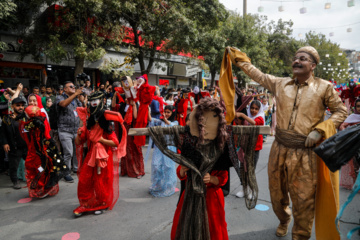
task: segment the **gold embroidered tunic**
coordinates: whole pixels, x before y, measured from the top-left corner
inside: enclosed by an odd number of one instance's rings
[[[272,146],[269,158],[268,168],[269,180],[269,186],[272,204],[274,212],[283,225],[290,221],[291,215],[289,193],[293,205],[292,212],[294,219],[294,225],[292,231],[292,240],[308,239],[311,237],[311,233],[315,211],[315,197],[318,190],[317,185],[319,184],[316,157],[311,148],[289,148],[279,143],[275,140]],[[236,65],[242,69],[249,77],[272,92],[276,99],[277,107],[277,128],[285,130],[292,130],[302,135],[306,136],[320,124],[323,122],[325,110],[328,107],[333,115],[329,118],[334,124],[333,128],[338,126],[347,118],[347,110],[330,82],[312,76],[301,85],[295,79],[277,77],[263,73],[250,63],[246,62],[237,62]],[[331,239],[340,239],[337,233],[332,235]],[[335,220],[330,220],[332,224]]]

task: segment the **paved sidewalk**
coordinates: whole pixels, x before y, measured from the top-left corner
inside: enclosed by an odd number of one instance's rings
[[[19,190],[12,189],[9,177],[1,173],[0,178],[0,239],[11,240],[61,239],[65,234],[73,232],[80,234],[80,239],[91,240],[156,240],[169,239],[173,216],[179,196],[178,192],[168,198],[154,198],[147,192],[150,185],[150,158],[145,166],[146,174],[142,179],[120,177],[120,197],[113,210],[97,216],[91,214],[75,219],[72,212],[78,205],[77,194],[77,178],[74,174],[75,183],[60,182],[60,190],[58,195],[43,199],[35,199],[27,203],[17,203],[21,199],[28,198],[28,193],[26,187]],[[244,199],[235,198],[235,194],[239,189],[240,183],[233,169],[231,173],[231,194],[225,198],[226,204],[225,208],[230,240],[254,240],[271,239],[291,240],[291,234],[282,238],[276,238],[275,233],[278,221],[271,208],[267,177],[267,166],[268,156],[273,137],[268,137],[268,142],[264,143],[264,148],[261,152],[256,172],[259,186],[259,198],[258,203],[269,207],[269,211],[261,211],[254,209],[250,211],[245,207]],[[343,220],[347,222],[359,223],[360,214],[360,194],[358,194],[344,213]],[[348,190],[340,189],[341,203],[345,201],[350,192]],[[342,223],[341,228],[344,234],[356,225]],[[354,234],[353,239],[360,239],[360,235]],[[315,240],[313,227],[313,235],[311,239]],[[144,154],[147,148],[143,148]],[[23,182],[21,186],[27,186]]]

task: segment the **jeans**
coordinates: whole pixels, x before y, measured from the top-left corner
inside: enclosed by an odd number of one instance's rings
[[[78,162],[76,156],[76,149],[74,139],[75,141],[76,133],[62,132],[58,131],[60,141],[63,149],[64,161],[68,168],[67,174],[65,175],[69,175],[71,167],[72,167],[74,172],[78,170]]]
[[[16,183],[18,180],[17,172],[18,170],[19,163],[21,159],[21,158],[26,159],[27,154],[27,150],[25,147],[23,150],[19,149],[17,150],[16,154],[11,154],[11,152],[8,153],[9,165],[9,172],[10,178],[13,183]]]

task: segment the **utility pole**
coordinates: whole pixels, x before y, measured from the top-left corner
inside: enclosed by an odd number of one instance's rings
[[[243,0],[243,17],[245,17],[247,13],[247,0]]]

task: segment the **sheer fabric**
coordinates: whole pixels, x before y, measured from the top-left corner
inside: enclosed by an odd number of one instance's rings
[[[155,144],[153,152],[151,166],[151,181],[152,185],[149,189],[150,194],[156,197],[167,197],[173,195],[175,192],[176,182],[177,184],[176,173],[175,162],[161,152]],[[159,126],[164,127],[169,127],[178,125],[178,121],[170,122],[170,125],[165,124],[163,121],[156,119],[152,118],[152,120],[147,127]],[[149,153],[153,142],[150,137],[149,146],[146,155],[146,160]],[[176,153],[176,147],[172,146],[169,146],[168,149]]]
[[[203,178],[205,174],[210,172],[217,163],[218,158],[222,155],[222,151],[218,148],[215,140],[206,142],[205,144],[197,146],[197,137],[191,136],[189,127],[175,126],[166,128],[160,127],[153,127],[149,128],[150,135],[159,149],[160,150],[178,164],[188,167],[186,188],[184,194],[184,198],[175,237],[174,239],[189,240],[195,240],[210,239],[209,223],[208,218],[206,202],[206,186],[203,182]],[[255,176],[253,157],[253,153],[259,132],[259,127],[252,127],[244,128],[240,126],[227,126],[227,130],[229,134],[227,145],[231,162],[235,169],[238,175],[243,181],[243,185],[246,197],[251,190],[252,196],[251,200],[246,198],[246,204],[248,208],[254,208],[256,204],[258,189]],[[235,150],[237,147],[241,148],[245,154],[244,163],[240,164]],[[168,149],[168,146],[175,146],[181,151],[180,155]]]

